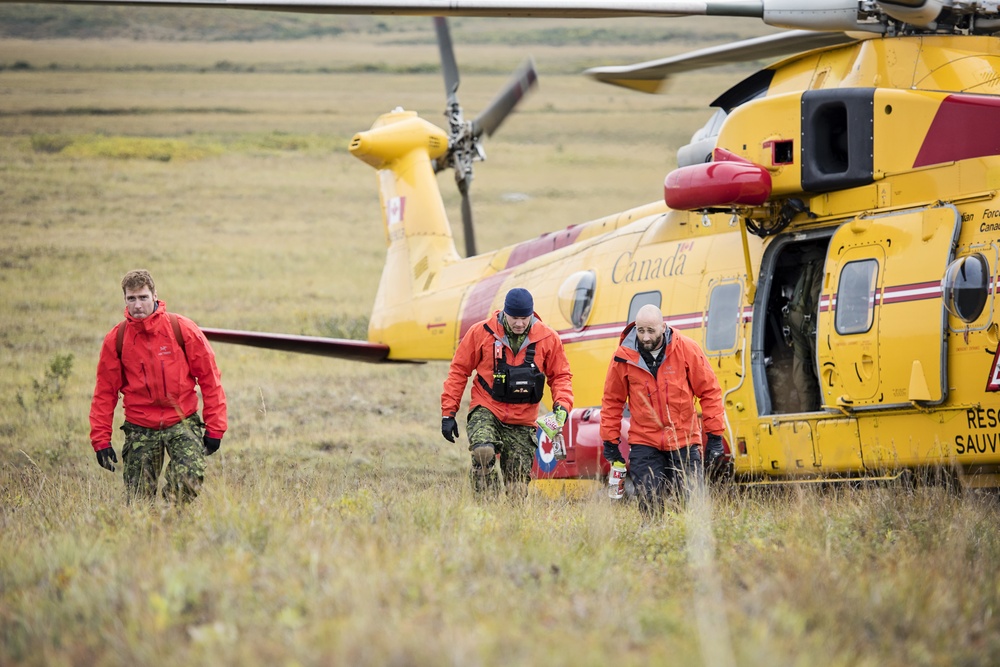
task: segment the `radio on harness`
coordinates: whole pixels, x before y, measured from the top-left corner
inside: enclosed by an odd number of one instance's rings
[[[489,386],[482,376],[477,376],[480,382],[493,398],[501,402],[515,404],[540,402],[544,392],[545,376],[534,364],[535,342],[528,345],[524,362],[517,366],[512,366],[503,358],[501,345],[498,340],[496,345],[500,346],[500,353],[494,355],[493,386]]]

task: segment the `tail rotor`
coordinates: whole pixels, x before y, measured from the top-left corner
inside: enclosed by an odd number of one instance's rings
[[[528,58],[514,73],[500,92],[480,114],[470,121],[466,121],[457,97],[460,80],[449,30],[445,17],[435,17],[434,22],[437,35],[447,99],[446,117],[448,121],[449,143],[448,151],[435,161],[435,173],[451,167],[454,171],[456,183],[461,197],[461,207],[466,256],[477,255],[469,191],[473,178],[473,162],[485,160],[486,156],[481,141],[481,135],[492,136],[525,95],[537,84],[537,73],[532,59]]]

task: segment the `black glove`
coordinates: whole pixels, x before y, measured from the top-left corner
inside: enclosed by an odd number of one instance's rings
[[[611,441],[603,441],[603,454],[605,459],[612,464],[616,462],[626,463],[620,452],[619,448],[619,444]]]
[[[707,437],[706,454],[705,459],[706,465],[709,469],[713,469],[723,463],[725,458],[725,453],[721,434],[709,434]]]
[[[456,420],[452,415],[448,417],[443,417],[442,420],[441,431],[444,438],[450,442],[455,442],[455,438],[460,436]]]
[[[203,443],[206,455],[212,455],[218,450],[221,444],[221,438],[214,438],[204,434],[203,439]]]
[[[115,450],[110,445],[107,447],[96,451],[97,460],[100,466],[112,472],[116,471],[113,463],[117,463],[118,459]]]

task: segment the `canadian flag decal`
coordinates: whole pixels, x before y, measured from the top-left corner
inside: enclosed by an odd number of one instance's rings
[[[404,217],[405,197],[393,197],[388,201],[386,213],[388,226],[401,223]]]

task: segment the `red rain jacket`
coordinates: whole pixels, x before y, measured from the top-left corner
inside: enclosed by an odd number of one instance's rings
[[[536,343],[534,362],[546,377],[554,402],[571,412],[573,399],[570,367],[558,334],[534,314],[527,337],[515,356],[510,346],[497,310],[493,316],[472,326],[462,339],[451,363],[441,396],[442,416],[454,416],[457,412],[469,378],[474,370],[492,388],[494,364],[494,348],[496,341],[500,341],[504,358],[512,367],[523,364],[529,344]],[[472,382],[470,410],[480,405],[485,407],[504,424],[517,425],[534,425],[539,412],[538,404],[528,403],[513,404],[501,402],[493,398],[477,379]]]
[[[221,438],[227,429],[226,399],[213,351],[204,335],[194,322],[182,316],[176,316],[186,348],[182,350],[176,338],[164,303],[161,299],[152,315],[142,320],[135,319],[125,311],[126,323],[120,361],[116,349],[117,325],[104,337],[96,374],[96,382],[90,413],[91,441],[95,451],[108,447],[111,439],[114,412],[121,392],[126,422],[147,428],[160,429],[175,425],[198,410],[198,394],[195,389],[196,383],[200,387],[204,403],[203,417],[208,437]],[[124,365],[125,386],[121,385]]]
[[[624,404],[628,402],[631,415],[628,437],[629,445],[642,444],[668,451],[702,443],[702,421],[706,432],[720,435],[725,431],[721,388],[703,352],[694,341],[674,331],[663,352],[664,356],[655,379],[638,351],[634,323],[630,323],[621,334],[620,343],[609,366],[603,394],[600,432],[603,441],[619,441]],[[703,420],[698,417],[693,401],[696,396],[700,399]]]

